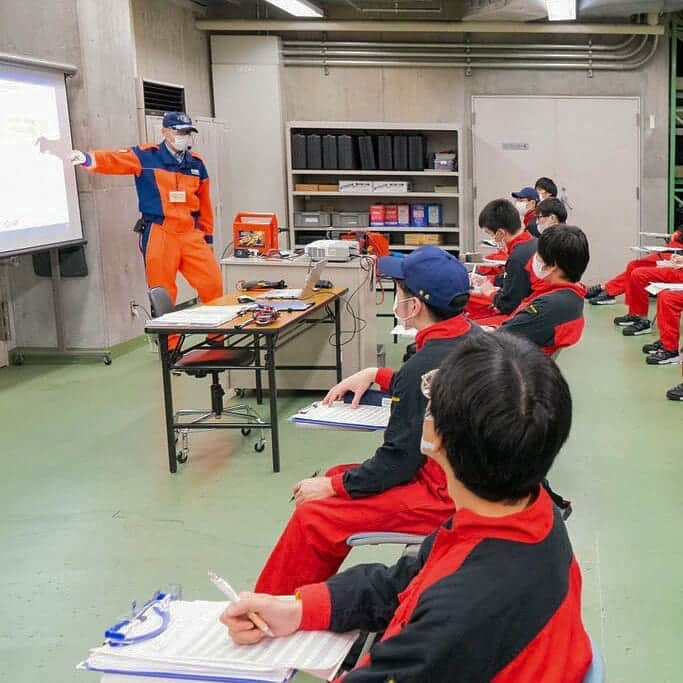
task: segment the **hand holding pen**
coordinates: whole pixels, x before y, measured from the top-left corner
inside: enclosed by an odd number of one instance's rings
[[[209,571],[208,576],[210,580],[228,599],[233,604],[240,602],[240,598],[231,586],[224,579],[213,572]],[[270,637],[274,637],[268,625],[254,612],[247,612],[248,619],[264,634]]]

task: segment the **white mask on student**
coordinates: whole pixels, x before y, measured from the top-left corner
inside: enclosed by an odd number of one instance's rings
[[[411,315],[404,318],[400,317],[397,312],[398,306],[401,302],[402,303],[416,299],[414,297],[408,297],[404,299],[395,299],[393,304],[392,311],[395,318],[402,324],[407,328],[406,322],[415,316]]]
[[[522,201],[516,201],[515,204],[516,209],[517,209],[521,216],[523,216],[527,213],[526,202]]]
[[[435,451],[435,447],[433,443],[423,438],[422,436],[420,446],[420,450],[422,454],[428,456]]]
[[[550,274],[548,268],[542,262],[539,258],[537,254],[534,254],[532,262],[532,269],[536,277],[541,280],[545,279]]]
[[[177,152],[184,152],[191,144],[191,135],[177,135],[173,137],[173,146]]]

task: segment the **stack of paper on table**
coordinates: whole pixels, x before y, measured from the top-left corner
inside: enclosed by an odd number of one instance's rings
[[[417,329],[413,328],[406,328],[402,323],[398,323],[391,331],[391,335],[400,336],[411,338],[415,338],[417,334]]]
[[[108,674],[103,680],[131,682],[130,676],[149,681],[167,678],[171,680],[250,681],[286,681],[299,669],[319,678],[330,680],[334,677],[359,633],[336,634],[322,631],[300,632],[281,638],[266,638],[258,644],[242,646],[233,643],[219,617],[229,603],[210,601],[175,601],[170,604],[170,621],[166,630],[157,637],[133,644],[119,647],[107,645],[92,649],[88,658],[80,664],[79,668]],[[144,633],[155,626],[143,623],[136,624],[126,637],[135,637],[138,632]]]
[[[207,327],[218,326],[228,322],[242,314],[246,307],[243,305],[234,305],[232,306],[200,306],[181,310],[168,313],[153,319],[145,321],[148,327],[156,327],[160,326],[179,327],[188,326]]]

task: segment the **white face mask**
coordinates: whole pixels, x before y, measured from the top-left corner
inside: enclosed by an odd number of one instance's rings
[[[542,234],[544,230],[554,224],[551,219],[546,220],[546,222],[542,223],[537,219],[537,227],[538,231]]]
[[[393,304],[392,311],[396,319],[406,327],[406,322],[415,316],[412,315],[402,318],[397,314],[398,305],[405,302],[414,300],[416,297],[410,297],[403,299],[395,299]]]
[[[185,151],[189,147],[191,146],[191,135],[177,135],[173,137],[173,142],[172,144],[176,151],[181,152]]]
[[[526,214],[527,210],[526,206],[526,202],[522,201],[517,201],[516,203],[515,201],[515,206],[519,213],[523,216]]]
[[[421,453],[428,456],[436,449],[433,443],[427,440],[423,437],[421,438],[420,449]]]
[[[533,258],[532,265],[532,269],[534,274],[537,278],[542,280],[546,278],[550,274],[548,268],[544,265],[542,263],[537,254],[535,254]]]

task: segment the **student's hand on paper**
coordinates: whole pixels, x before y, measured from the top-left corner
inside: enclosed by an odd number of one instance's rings
[[[240,596],[240,601],[229,605],[221,615],[220,620],[228,629],[229,634],[233,641],[243,645],[257,643],[267,636],[253,624],[247,615],[251,612],[257,613],[268,626],[275,637],[287,636],[297,631],[301,622],[302,614],[302,602],[298,600],[283,600],[271,595],[242,592]]]
[[[373,384],[377,371],[376,367],[366,368],[350,376],[332,388],[328,393],[323,400],[323,404],[329,406],[334,402],[339,400],[343,400],[345,393],[350,391],[354,393],[354,398],[351,405],[354,408],[358,407],[361,397]]]
[[[314,500],[318,500],[333,497],[335,494],[330,477],[316,477],[302,480],[296,484],[293,490],[294,494],[295,505],[298,506],[303,503]]]
[[[676,268],[683,268],[683,255],[673,255],[670,260],[671,267]]]
[[[496,290],[496,288],[487,278],[483,278],[485,279],[478,285],[479,291],[482,295],[489,297],[493,296]]]

